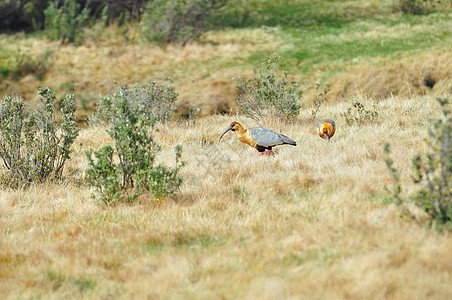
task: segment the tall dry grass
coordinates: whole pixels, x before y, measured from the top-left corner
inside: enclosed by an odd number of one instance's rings
[[[346,126],[340,114],[356,99],[369,106],[373,100],[358,96],[348,102],[325,105],[317,116],[335,119],[337,126],[336,134],[328,143],[314,133],[315,121],[308,121],[311,112],[306,111],[294,121],[263,120],[261,124],[241,116],[210,116],[187,122],[170,122],[159,126],[156,138],[164,149],[158,159],[168,164],[174,163],[173,148],[177,143],[184,146],[183,159],[187,163],[182,172],[184,184],[176,197],[156,204],[143,197],[140,204],[104,208],[90,197],[91,190],[79,185],[86,165],[84,150],[110,142],[108,135],[99,127],[84,128],[75,144],[74,158],[68,162],[65,183],[33,186],[26,190],[13,191],[5,189],[0,190],[0,294],[4,299],[29,298],[59,299],[63,298],[208,299],[297,299],[301,298],[334,299],[449,299],[452,295],[452,236],[446,233],[440,234],[420,224],[402,218],[399,207],[385,204],[384,185],[391,185],[391,179],[384,162],[383,144],[390,140],[395,164],[402,174],[402,183],[408,195],[412,190],[410,159],[416,152],[426,150],[423,141],[429,119],[441,114],[435,100],[429,97],[393,98],[377,102],[379,118],[363,125]],[[218,143],[218,138],[231,121],[239,121],[249,127],[260,125],[282,133],[297,141],[297,147],[281,146],[274,156],[257,157],[257,151],[241,143],[230,133]]]
[[[193,43],[185,46],[169,45],[165,48],[160,48],[154,45],[138,43],[127,43],[117,34],[89,39],[79,46],[65,45],[39,38],[20,39],[20,37],[0,36],[5,48],[12,51],[19,49],[35,59],[46,48],[54,50],[53,65],[47,73],[43,81],[39,81],[31,74],[24,77],[19,80],[7,79],[0,82],[2,94],[18,92],[28,101],[33,101],[37,88],[41,86],[51,86],[62,97],[68,90],[63,86],[69,83],[73,84],[75,93],[88,99],[88,110],[94,109],[98,95],[106,92],[112,86],[114,81],[132,83],[152,81],[165,81],[172,75],[175,80],[175,86],[180,95],[178,99],[180,106],[201,108],[201,114],[205,115],[215,113],[219,104],[227,109],[234,106],[235,92],[232,78],[245,71],[244,63],[239,61],[255,51],[269,49],[282,43],[281,39],[264,30],[258,29],[243,29],[236,32],[222,32],[215,34],[207,34],[204,43]],[[79,115],[85,117],[84,112],[79,110]]]
[[[438,49],[432,51],[406,56],[397,61],[391,60],[386,60],[382,61],[376,65],[361,65],[352,67],[350,72],[334,76],[331,81],[332,83],[329,99],[339,101],[344,98],[346,99],[357,93],[363,93],[373,98],[380,98],[395,95],[406,97],[417,95],[425,95],[429,93],[438,95],[446,91],[452,87],[452,52],[448,49]]]

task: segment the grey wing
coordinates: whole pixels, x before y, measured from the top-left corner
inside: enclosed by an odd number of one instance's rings
[[[249,130],[251,137],[255,140],[257,144],[266,147],[271,147],[277,145],[285,144],[289,144],[296,145],[296,142],[288,137],[270,130],[265,128],[257,127],[253,128],[250,128]]]
[[[284,144],[285,144],[295,145],[296,147],[296,141],[295,141],[292,139],[284,135],[280,134],[279,135],[283,140]]]

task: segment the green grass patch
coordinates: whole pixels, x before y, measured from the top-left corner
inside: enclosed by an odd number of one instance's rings
[[[388,59],[395,55],[399,56],[405,53],[409,54],[424,50],[441,48],[452,44],[452,19],[449,12],[441,12],[423,16],[406,16],[396,19],[354,20],[340,27],[336,26],[303,28],[290,27],[284,28],[273,33],[286,40],[285,50],[273,49],[253,53],[248,58],[248,62],[256,66],[260,66],[260,61],[276,50],[283,58],[280,63],[281,68],[286,69],[292,73],[300,73],[309,75],[320,69],[327,73],[334,74],[344,69],[346,65],[360,61],[368,63],[375,63],[382,59]]]
[[[56,290],[60,288],[67,279],[68,276],[67,276],[62,273],[61,272],[50,269],[46,271],[46,277],[48,281],[52,282],[53,285],[53,289]]]
[[[251,0],[247,1],[235,0],[231,0],[225,8],[218,14],[214,17],[213,24],[219,27],[254,27],[263,25],[270,26],[297,27],[303,26],[306,27],[334,27],[339,28],[357,19],[375,18],[394,13],[392,1],[380,1],[380,3],[372,5],[365,5],[365,1],[355,1],[346,3],[340,0],[326,0],[320,1],[298,0]]]
[[[141,246],[141,252],[143,253],[152,254],[160,252],[162,252],[164,248],[164,243],[161,241],[157,239],[149,239],[146,243]]]
[[[80,292],[84,292],[91,291],[96,287],[97,281],[93,279],[89,279],[84,277],[75,277],[68,275],[63,274],[62,272],[51,269],[45,271],[45,276],[48,281],[52,282],[54,291],[55,290],[59,289],[62,285],[66,283],[75,284],[78,288]]]
[[[76,284],[80,291],[80,292],[91,291],[96,287],[97,283],[97,281],[92,279],[88,279],[83,277],[79,277],[75,279],[74,278],[74,283]]]
[[[385,205],[389,205],[395,203],[396,201],[396,200],[393,196],[382,194],[376,194],[363,198],[367,201],[373,202],[376,201],[384,203]]]

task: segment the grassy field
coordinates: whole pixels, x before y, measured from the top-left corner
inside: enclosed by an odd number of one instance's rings
[[[242,116],[211,116],[188,122],[172,121],[159,127],[157,139],[164,149],[159,159],[171,164],[175,144],[184,145],[183,186],[175,198],[157,204],[144,197],[139,204],[105,208],[89,197],[92,191],[78,184],[86,167],[84,150],[108,143],[110,138],[101,127],[84,128],[75,143],[75,153],[66,170],[65,183],[40,185],[17,191],[3,189],[0,193],[0,215],[2,243],[0,255],[0,294],[9,299],[114,298],[187,298],[191,299],[234,298],[260,299],[289,298],[333,298],[448,299],[452,294],[452,237],[405,218],[384,188],[393,186],[384,162],[383,144],[390,140],[396,167],[401,171],[404,191],[408,196],[415,188],[410,177],[412,173],[410,160],[416,152],[425,150],[424,139],[429,118],[439,116],[439,106],[429,97],[391,98],[378,103],[379,118],[367,124],[347,126],[340,114],[350,106],[350,101],[324,106],[320,116],[337,120],[338,131],[329,144],[314,133],[314,122],[308,122],[309,112],[305,112],[295,121],[289,123],[267,119],[266,127],[282,132],[297,141],[298,147],[280,147],[275,156],[257,157],[257,151],[240,143],[230,134],[218,143],[218,138],[232,120],[237,120],[248,126],[258,125],[253,121]],[[410,206],[422,221],[426,217],[416,207]],[[361,102],[368,106],[368,100],[359,98]]]
[[[158,126],[154,136],[163,149],[157,160],[170,166],[174,165],[174,146],[183,145],[182,187],[174,197],[157,203],[143,196],[138,203],[106,207],[91,197],[93,191],[83,184],[87,163],[84,152],[112,142],[102,126],[84,126],[73,146],[72,159],[66,164],[63,181],[56,183],[33,184],[27,189],[0,188],[0,299],[388,299],[452,299],[452,237],[450,232],[439,232],[428,226],[427,215],[408,200],[418,186],[413,183],[411,161],[414,155],[428,150],[424,142],[430,121],[442,114],[434,98],[440,94],[452,98],[452,6],[445,0],[429,14],[417,16],[401,14],[394,6],[395,1],[260,1],[233,0],[217,21],[219,26],[227,18],[237,20],[236,27],[206,32],[200,42],[184,46],[170,45],[162,48],[142,42],[131,27],[126,30],[112,26],[101,31],[87,30],[88,39],[78,46],[49,41],[39,34],[0,35],[0,96],[16,91],[32,103],[38,86],[52,86],[60,96],[67,92],[75,92],[79,105],[78,116],[83,119],[94,109],[98,95],[106,92],[114,80],[131,83],[165,79],[174,75],[180,112],[189,107],[201,107],[200,115],[193,120],[174,119]],[[301,114],[291,121],[267,118],[258,122],[235,111],[236,93],[232,79],[242,74],[252,75],[260,65],[260,60],[277,51],[283,58],[281,64],[306,90]],[[247,127],[262,126],[287,135],[297,142],[297,146],[280,146],[273,156],[257,157],[257,151],[239,142],[231,132],[217,140],[232,121],[238,121]],[[329,143],[315,133],[315,120],[309,120],[316,81],[331,82],[331,89],[316,118],[333,118],[338,130]],[[385,164],[384,142],[390,142],[395,166],[400,172],[403,196],[416,220],[408,218],[389,192],[394,182]],[[379,113],[375,119],[349,126],[342,115],[356,100]],[[24,59],[30,61],[34,71],[22,73]],[[41,68],[47,69],[44,77],[38,77]],[[50,58],[38,57],[47,51]],[[435,83],[430,88],[427,78]]]

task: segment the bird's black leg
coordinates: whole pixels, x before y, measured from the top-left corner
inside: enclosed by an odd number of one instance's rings
[[[268,154],[272,153],[272,147],[266,147],[258,146],[258,148],[257,148],[259,152],[260,152],[258,156],[265,155],[263,154]],[[265,149],[268,149],[268,151],[265,151]]]

